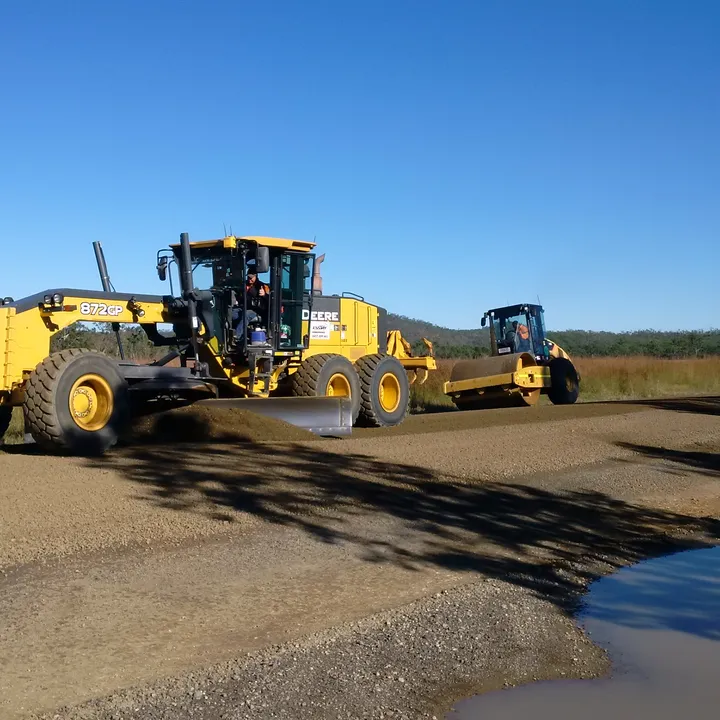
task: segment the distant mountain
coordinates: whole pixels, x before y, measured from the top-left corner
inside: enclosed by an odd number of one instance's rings
[[[389,327],[400,331],[405,338],[412,344],[418,342],[424,337],[436,344],[446,346],[462,346],[466,345],[487,347],[489,343],[489,334],[487,328],[460,330],[447,328],[423,321],[388,312]]]
[[[548,330],[547,335],[570,353],[585,356],[600,356],[647,355],[665,357],[688,357],[720,354],[720,329],[689,331],[670,331],[640,330],[629,332],[588,331],[578,330]],[[489,346],[489,331],[485,328],[460,330],[447,328],[423,321],[389,313],[389,328],[400,330],[405,339],[418,349],[422,349],[421,339],[425,337],[433,343],[439,357],[461,357],[487,353]]]

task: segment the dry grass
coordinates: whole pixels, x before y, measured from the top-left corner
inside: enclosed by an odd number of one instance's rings
[[[22,412],[21,408],[14,408],[11,423],[4,436],[3,441],[8,444],[13,444],[22,443],[24,439],[24,424]]]
[[[630,357],[577,358],[576,362],[582,378],[581,390],[582,398],[588,400],[634,399],[668,397],[689,394],[720,394],[720,356],[702,358],[668,359],[643,356]]]
[[[579,358],[574,359],[582,378],[580,401],[656,398],[684,395],[720,394],[720,356],[702,358],[668,359],[640,356],[623,357]],[[451,401],[442,392],[443,382],[449,378],[454,362],[450,360],[439,360],[437,371],[431,372],[426,383],[420,386],[412,386],[411,407],[415,412],[451,406]]]
[[[455,360],[437,360],[438,369],[429,373],[426,381],[423,385],[412,384],[411,389],[411,412],[431,411],[445,407],[452,408],[453,404],[449,397],[443,393],[443,383],[449,379]]]

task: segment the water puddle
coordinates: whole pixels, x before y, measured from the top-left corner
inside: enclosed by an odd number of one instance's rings
[[[614,668],[611,677],[595,680],[565,680],[541,682],[489,693],[459,702],[446,720],[501,720],[531,717],[535,720],[581,717],[585,720],[639,718],[695,720],[720,718],[720,547],[682,552],[623,569],[594,583],[589,589],[586,606],[577,621],[591,634],[593,641],[608,651]]]

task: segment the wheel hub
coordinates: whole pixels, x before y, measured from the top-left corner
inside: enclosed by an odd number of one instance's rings
[[[74,417],[77,419],[83,419],[92,414],[96,406],[95,394],[90,388],[84,387],[79,387],[74,393],[71,401]]]
[[[339,397],[351,397],[351,388],[348,379],[342,373],[335,373],[329,380],[327,386],[326,393],[328,396]]]
[[[88,374],[80,377],[72,386],[69,397],[69,408],[72,419],[81,429],[92,432],[98,431],[105,427],[112,415],[114,406],[113,393],[108,382],[98,374]]]
[[[394,412],[400,406],[401,391],[400,384],[394,374],[390,373],[386,373],[380,380],[379,393],[379,397],[380,403],[384,411],[390,413]]]

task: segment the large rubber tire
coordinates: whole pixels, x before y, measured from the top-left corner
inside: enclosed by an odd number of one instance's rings
[[[0,408],[0,444],[2,443],[4,436],[8,429],[12,419],[12,413],[13,409],[11,406],[3,405]]]
[[[39,446],[46,450],[77,455],[99,455],[114,446],[130,421],[130,408],[127,384],[116,362],[101,353],[79,349],[69,349],[51,355],[38,365],[28,379],[25,392],[24,413],[27,430]],[[76,404],[77,422],[71,411],[71,399]],[[83,402],[86,407],[84,411],[77,411]]]
[[[300,397],[330,396],[347,397],[346,393],[349,388],[349,396],[352,403],[352,419],[354,424],[357,420],[361,405],[361,393],[360,380],[354,366],[350,360],[340,354],[318,354],[307,358],[303,361],[298,369],[291,377],[291,394]],[[343,383],[342,378],[346,379],[346,387],[342,389]],[[337,383],[337,390],[331,387]]]
[[[388,427],[398,425],[404,420],[408,412],[410,395],[407,373],[402,365],[395,357],[389,355],[375,354],[361,357],[355,365],[360,379],[361,393],[361,407],[357,425],[368,427]],[[391,392],[383,391],[384,386],[391,388]],[[387,400],[383,400],[387,394]]]
[[[550,363],[551,386],[548,391],[548,396],[551,402],[556,405],[573,404],[577,401],[579,394],[579,376],[572,362],[566,358],[554,358]]]

